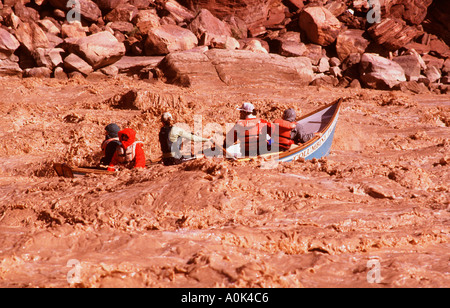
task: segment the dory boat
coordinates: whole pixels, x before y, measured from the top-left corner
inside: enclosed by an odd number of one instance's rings
[[[306,133],[311,133],[318,132],[323,133],[321,137],[316,136],[303,144],[290,146],[292,147],[288,150],[283,152],[269,153],[260,156],[267,160],[275,160],[285,162],[289,162],[298,159],[303,158],[306,160],[310,160],[314,158],[318,159],[328,155],[330,151],[338,119],[342,98],[337,101],[329,104],[302,117],[296,122],[303,124]],[[227,148],[228,156],[233,156],[238,158],[238,160],[247,160],[251,158],[245,157],[239,158],[240,152],[240,144],[236,144]]]

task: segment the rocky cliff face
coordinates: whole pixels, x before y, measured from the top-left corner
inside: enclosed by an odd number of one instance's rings
[[[104,74],[112,75],[125,71],[134,71],[128,67],[120,71],[115,63],[125,56],[128,64],[139,63],[138,76],[145,78],[162,78],[166,80],[185,80],[181,84],[190,85],[197,83],[189,79],[194,75],[184,71],[182,76],[173,76],[175,71],[165,72],[166,65],[153,64],[142,67],[142,57],[166,56],[175,52],[193,51],[203,54],[194,57],[208,60],[207,66],[218,67],[204,52],[210,49],[226,49],[230,63],[261,63],[260,69],[247,77],[248,81],[263,80],[262,76],[275,76],[268,71],[278,65],[281,70],[291,66],[293,58],[304,57],[309,59],[312,66],[294,77],[288,74],[289,78],[298,78],[298,84],[358,86],[392,89],[404,89],[416,92],[433,91],[447,93],[450,81],[450,50],[449,7],[445,0],[251,0],[214,0],[69,0],[1,0],[0,5],[0,75],[7,75],[67,78],[75,75]],[[231,80],[245,79],[239,67],[228,66],[226,81],[217,68],[215,78],[225,85]],[[197,78],[207,83],[209,71],[201,78],[202,70],[189,63]],[[239,49],[251,50],[244,61]],[[370,74],[370,83],[366,74],[373,69],[382,71]],[[260,53],[277,54],[278,58],[264,56]],[[177,57],[177,59],[189,59],[193,56]],[[405,57],[414,58],[414,61],[405,61]]]

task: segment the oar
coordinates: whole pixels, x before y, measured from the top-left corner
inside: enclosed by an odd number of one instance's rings
[[[225,148],[218,144],[214,144],[225,153],[226,157],[231,158],[234,160],[237,160],[237,158],[233,155],[228,152]]]

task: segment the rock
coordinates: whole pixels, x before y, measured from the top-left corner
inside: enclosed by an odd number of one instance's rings
[[[441,74],[439,70],[436,66],[428,66],[428,67],[424,72],[426,76],[430,83],[433,83],[437,81],[441,78]]]
[[[124,33],[129,33],[133,31],[134,30],[134,26],[132,23],[124,21],[116,21],[108,24],[109,27],[114,31],[118,31]]]
[[[300,14],[299,18],[299,22],[300,28],[304,31],[311,42],[318,44],[322,46],[327,46],[333,43],[336,39],[338,35],[341,28],[341,24],[339,20],[329,11],[323,7],[308,7],[303,10]]]
[[[225,20],[224,20],[230,27],[231,32],[233,37],[237,39],[240,39],[247,38],[248,34],[248,28],[245,22],[241,19],[235,16],[227,16]]]
[[[349,29],[340,33],[337,38],[336,45],[336,50],[338,57],[341,61],[345,60],[351,53],[358,53],[363,54],[370,43],[367,39],[363,37],[364,31],[356,29]]]
[[[55,35],[59,35],[61,31],[50,19],[44,19],[37,21],[37,24],[45,31],[43,32],[49,33]]]
[[[202,9],[208,9],[213,15],[222,20],[229,16],[233,16],[243,20],[249,29],[254,27],[261,26],[269,19],[269,12],[273,6],[279,5],[281,1],[263,0],[236,0],[232,1],[224,0],[213,1],[207,0],[183,0],[183,4],[192,11],[197,12]]]
[[[360,77],[363,82],[369,87],[377,89],[390,89],[402,81],[406,81],[405,73],[402,67],[397,63],[388,59],[382,57],[378,55],[366,53],[362,55],[360,65]]]
[[[349,87],[352,88],[357,89],[361,88],[361,85],[358,79],[354,79],[350,82]]]
[[[101,11],[97,5],[97,4],[89,0],[78,0],[80,5],[80,15],[87,20],[91,22],[94,22],[98,20],[102,15]],[[48,0],[52,6],[56,8],[67,12],[71,10],[73,8],[68,8],[67,6],[68,0]]]
[[[312,44],[306,44],[306,51],[303,55],[303,56],[308,57],[313,65],[318,65],[319,62],[323,55],[323,51],[321,46],[320,45]]]
[[[318,67],[317,65],[318,72],[323,73],[329,71],[330,67],[328,59],[329,58],[323,57],[319,60]]]
[[[174,19],[177,23],[188,22],[190,22],[195,17],[194,13],[193,13],[183,6],[178,3],[177,1],[173,0],[169,0],[164,2],[164,7]]]
[[[66,39],[65,43],[69,52],[75,53],[85,60],[94,70],[114,63],[120,59],[125,53],[125,48],[124,44],[119,42],[109,31],[103,31],[83,38],[71,39]]]
[[[4,59],[8,58],[11,54],[13,54],[16,49],[20,46],[20,42],[16,39],[16,37],[3,28],[0,28],[0,59]]]
[[[119,69],[114,65],[109,65],[111,66],[107,66],[100,69],[100,72],[107,76],[113,77],[118,75],[119,71]]]
[[[56,67],[54,71],[54,78],[61,80],[66,80],[68,78],[66,73],[64,71],[62,67]]]
[[[405,73],[406,79],[409,81],[416,81],[419,79],[421,71],[421,65],[417,55],[404,55],[397,57],[393,58],[393,61],[399,64],[403,69]]]
[[[402,47],[408,44],[417,34],[417,30],[412,27],[408,26],[403,20],[388,18],[382,18],[380,23],[376,23],[368,29],[368,32],[377,44],[381,45],[387,49],[393,51],[397,50]]]
[[[436,54],[440,55],[440,56],[445,58],[450,57],[450,49],[448,45],[445,42],[438,38],[434,36],[433,35],[430,41],[430,51],[434,52]]]
[[[427,87],[422,83],[420,83],[417,81],[408,81],[404,82],[401,82],[397,85],[394,88],[394,89],[399,90],[403,92],[407,92],[408,91],[417,94],[429,93],[429,91]]]
[[[445,60],[443,64],[442,71],[443,74],[450,75],[450,58],[449,58]]]
[[[347,9],[347,5],[343,2],[339,1],[334,1],[327,3],[325,6],[333,15],[337,17],[344,13]]]
[[[118,61],[113,65],[118,68],[119,73],[127,74],[129,75],[138,74],[142,69],[150,67],[151,68],[155,68],[164,57],[162,56],[155,56],[147,57],[143,56],[139,57],[133,56],[134,57],[128,56],[124,56]]]
[[[295,11],[303,9],[304,5],[303,0],[287,0],[288,6],[293,7]]]
[[[146,34],[150,29],[155,28],[161,26],[159,17],[157,14],[156,10],[140,10],[136,17],[133,20],[134,24],[136,25],[140,32]]]
[[[211,49],[204,53],[192,52],[179,52],[168,54],[158,66],[164,74],[168,82],[185,86],[208,85],[215,86],[232,85],[270,84],[274,82],[279,83],[286,83],[299,86],[307,85],[312,81],[313,75],[312,67],[309,59],[302,57],[295,57],[286,58],[278,55],[253,52],[246,50],[235,50]]]
[[[422,57],[422,58],[426,66],[426,68],[430,66],[434,66],[439,70],[443,67],[444,63],[444,59],[438,58],[428,54],[427,54]]]
[[[333,58],[330,58],[329,62],[331,67],[336,67],[341,65],[341,60],[340,62],[339,58],[335,57],[331,57]]]
[[[331,75],[337,78],[338,78],[342,77],[342,71],[340,67],[336,66],[332,66],[332,68],[331,66],[329,70],[331,74]]]
[[[124,4],[121,4],[116,7],[105,16],[105,20],[109,22],[120,21],[125,21],[130,22],[137,16],[139,11],[136,7],[132,5],[127,3],[122,3]]]
[[[27,77],[46,78],[50,78],[51,76],[52,71],[49,68],[45,67],[36,67],[32,68],[29,68],[24,70],[23,75],[23,77]]]
[[[46,35],[42,29],[34,22],[29,23],[23,22],[25,23],[20,23],[16,31],[16,37],[21,44],[32,54],[36,48],[47,48],[49,45],[49,41]]]
[[[240,45],[238,41],[234,38],[229,36],[223,35],[215,35],[211,38],[204,38],[200,44],[200,45],[204,45],[211,46],[211,48],[230,49],[239,49]],[[206,32],[203,36],[203,37],[207,37],[209,36]]]
[[[243,48],[241,49],[246,50],[248,50],[254,52],[264,53],[268,53],[268,51],[262,44],[260,40],[256,39],[249,39],[245,44]]]
[[[195,17],[191,22],[188,27],[197,37],[199,40],[206,32],[211,39],[215,36],[230,36],[232,35],[230,27],[224,22],[214,16],[206,9],[202,9]],[[206,42],[205,45],[209,45],[209,42]]]
[[[75,54],[69,54],[64,60],[64,68],[65,68],[69,71],[76,71],[81,73],[85,76],[86,76],[92,72],[93,72],[93,69],[91,65],[90,65],[85,61],[81,58]]]
[[[62,38],[75,38],[86,37],[86,29],[82,26],[80,22],[74,22],[67,24],[63,24],[61,27],[61,34]]]
[[[98,6],[101,10],[110,11],[117,7],[118,5],[123,3],[125,1],[123,0],[93,0]]]
[[[37,48],[33,54],[33,56],[38,66],[42,67],[46,67],[50,69],[51,70],[62,63],[63,61],[61,55],[65,51],[61,48]]]
[[[155,3],[155,0],[128,0],[129,3],[134,6],[140,10],[141,9],[145,9],[149,8],[150,5]]]
[[[307,48],[305,44],[304,43],[288,40],[282,39],[284,40],[278,39],[277,39],[272,42],[273,46],[274,52],[282,56],[289,57],[293,57],[302,56],[307,52]]]
[[[198,45],[198,40],[196,36],[190,31],[184,28],[174,25],[163,25],[163,26],[149,30],[147,38],[145,42],[145,54],[149,56],[152,55],[165,55],[171,52],[187,50],[193,48]]]
[[[416,25],[421,24],[424,20],[427,14],[427,9],[434,0],[391,0],[389,1],[385,1],[386,11],[389,12],[390,16],[400,18],[406,21],[411,24]]]
[[[5,60],[0,60],[0,76],[22,76],[23,71],[22,70],[17,62],[12,61],[9,59],[3,59]]]
[[[337,86],[339,81],[338,80],[336,77],[328,75],[322,74],[324,73],[320,73],[316,75],[313,80],[310,84],[312,86],[333,86],[331,87]]]

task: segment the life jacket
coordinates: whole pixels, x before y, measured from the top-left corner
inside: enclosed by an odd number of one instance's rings
[[[118,137],[113,137],[115,138],[111,138],[103,141],[101,145],[101,150],[102,148],[103,155],[105,155],[106,149],[108,145],[110,142],[114,142],[118,144],[116,145],[120,145],[120,142]]]
[[[296,127],[296,123],[294,122],[290,122],[282,119],[278,119],[273,122],[278,126],[278,132],[273,135],[272,137],[278,145],[280,150],[288,150],[293,143],[294,145],[294,142],[291,137],[291,131]]]
[[[253,154],[259,153],[259,147],[258,143],[260,139],[266,141],[265,134],[263,134],[263,128],[267,126],[267,123],[263,122],[263,120],[256,118],[248,118],[250,119],[240,120],[237,123],[237,134],[238,138],[241,142],[241,152],[247,155],[249,151],[254,152]]]
[[[140,141],[136,141],[130,145],[129,145],[125,150],[123,146],[119,147],[116,149],[118,156],[118,162],[122,164],[126,164],[130,163],[134,161],[136,156],[136,145],[138,144],[142,144],[144,143]]]
[[[162,127],[159,133],[159,140],[163,154],[163,157],[171,157],[175,152],[175,155],[180,154],[182,139],[181,137],[178,137],[177,142],[176,140],[175,144],[169,139],[170,133],[173,127],[174,126],[166,126]]]
[[[135,161],[136,155],[136,145],[144,143],[140,141],[136,141],[135,136],[136,135],[135,131],[129,128],[127,128],[118,132],[118,136],[121,143],[121,146],[116,149],[118,163],[127,165]]]

